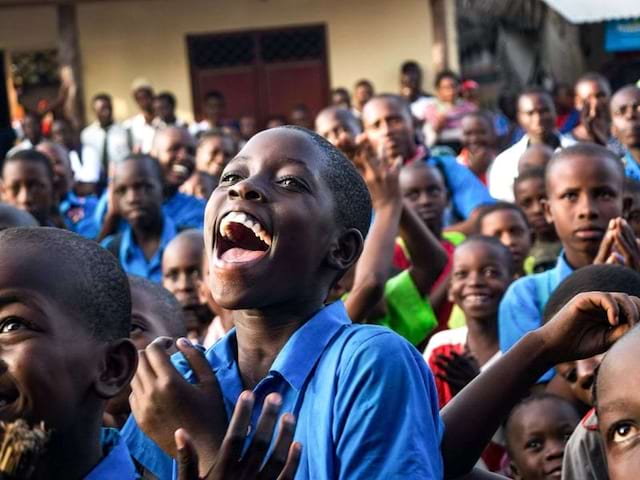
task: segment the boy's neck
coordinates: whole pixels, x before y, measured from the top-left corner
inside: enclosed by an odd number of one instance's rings
[[[162,216],[145,225],[132,225],[132,232],[137,244],[142,250],[147,260],[151,259],[158,249],[161,241],[163,226],[164,222]]]
[[[591,254],[586,252],[573,252],[565,248],[564,255],[566,261],[573,270],[575,270],[592,264],[595,258],[595,254]]]
[[[260,310],[244,310],[234,311],[233,317],[236,329],[238,365],[243,383],[244,389],[253,389],[267,374],[275,359],[291,336],[315,314],[323,307],[322,300],[301,304],[279,306]]]
[[[499,351],[498,328],[497,311],[496,314],[490,318],[478,318],[470,317],[465,314],[466,325],[468,330],[467,339],[467,347],[477,360],[481,367]]]

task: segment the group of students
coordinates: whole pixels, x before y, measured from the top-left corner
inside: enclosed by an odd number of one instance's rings
[[[604,78],[591,73],[578,80],[575,99],[586,104],[569,140],[558,133],[552,97],[541,89],[526,89],[517,100],[518,118],[524,137],[499,154],[492,114],[474,109],[460,113],[460,156],[452,156],[450,136],[430,149],[420,142],[425,125],[441,122],[449,107],[437,104],[441,119],[416,123],[419,80],[414,65],[402,69],[403,95],[375,94],[371,85],[360,81],[358,113],[344,105],[331,105],[316,115],[315,132],[303,126],[277,126],[239,140],[228,125],[201,124],[196,137],[167,113],[146,148],[133,148],[119,159],[101,157],[100,175],[87,182],[74,171],[70,152],[85,150],[67,134],[15,148],[3,162],[0,195],[0,421],[25,420],[34,428],[44,421],[46,448],[35,453],[14,448],[0,455],[18,456],[16,471],[0,470],[10,478],[162,479],[497,478],[497,473],[524,480],[544,478],[632,479],[640,462],[635,450],[640,427],[640,396],[636,390],[640,278],[639,216],[640,194],[640,88],[628,85],[611,96]],[[109,97],[99,94],[93,103],[107,154],[113,119]],[[445,71],[436,83],[458,106],[459,80]],[[148,98],[134,90],[143,115]],[[220,97],[211,98],[211,110],[220,113]]]

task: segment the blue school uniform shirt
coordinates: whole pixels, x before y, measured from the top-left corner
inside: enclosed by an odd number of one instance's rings
[[[121,235],[118,257],[120,263],[126,273],[142,277],[159,284],[162,280],[162,272],[161,267],[162,257],[164,250],[168,244],[178,233],[174,223],[167,215],[163,215],[163,227],[159,247],[151,259],[147,260],[142,249],[138,245],[135,240],[132,229],[129,224],[125,223],[125,227],[121,234],[111,235],[105,238],[101,243],[104,248],[108,248],[111,243],[115,241],[117,237]]]
[[[640,167],[629,151],[627,151],[623,158],[623,162],[625,169],[625,176],[636,181],[640,181]]]
[[[139,478],[125,441],[116,429],[102,429],[101,434],[101,445],[104,452],[107,452],[99,464],[94,467],[84,479],[85,480],[135,480]]]
[[[206,205],[205,201],[181,192],[177,192],[169,198],[164,200],[162,207],[164,214],[170,217],[179,231],[193,228],[203,230],[204,214]],[[98,225],[98,231],[103,222],[108,206],[108,198],[106,190],[98,201],[93,216],[93,221]],[[123,232],[126,223],[122,220],[117,228],[119,232]]]
[[[254,389],[256,399],[250,432],[254,432],[264,397],[273,392],[279,392],[283,398],[281,413],[290,412],[295,413],[297,424],[294,439],[303,444],[301,460],[295,479],[300,480],[393,478],[438,479],[443,478],[443,467],[440,449],[444,428],[439,416],[437,395],[431,373],[418,351],[401,337],[384,327],[351,324],[342,301],[338,301],[322,309],[293,334],[275,360],[268,374]],[[205,353],[218,379],[229,418],[243,388],[235,356],[237,348],[235,329]],[[122,431],[133,457],[146,468],[164,480],[176,476],[173,461],[137,427],[134,417],[130,417]],[[173,356],[174,365],[192,383],[196,380],[181,353]]]
[[[425,161],[431,165],[436,166],[443,174],[444,179],[451,198],[454,216],[464,219],[468,218],[474,209],[482,205],[495,203],[495,199],[490,194],[486,187],[471,170],[457,162],[456,158],[449,156],[436,156],[425,158]]]
[[[500,350],[505,353],[528,332],[540,327],[544,308],[551,294],[558,284],[573,272],[573,268],[568,264],[563,253],[561,253],[554,268],[540,273],[526,276],[515,281],[507,290],[500,304],[498,321]],[[553,376],[553,369],[542,377],[539,381],[549,381]]]
[[[99,230],[99,224],[95,223],[94,215],[98,202],[97,196],[93,195],[82,197],[77,196],[72,190],[60,201],[60,212],[68,229],[78,234],[90,239],[94,239],[98,236]]]

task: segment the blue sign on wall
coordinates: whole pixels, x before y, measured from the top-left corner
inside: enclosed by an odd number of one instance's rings
[[[605,51],[631,51],[640,50],[640,19],[634,19],[632,20],[616,20],[606,22],[605,33]]]

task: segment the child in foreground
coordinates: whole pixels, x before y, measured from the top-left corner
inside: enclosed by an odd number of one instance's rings
[[[511,462],[510,466],[511,474],[515,480],[536,480],[565,478],[562,470],[564,450],[568,439],[579,421],[578,412],[572,404],[563,398],[547,394],[538,394],[526,398],[514,407],[505,424],[505,429],[507,448]]]
[[[281,401],[267,404],[267,410],[279,406],[297,417],[294,439],[304,445],[296,478],[365,478],[390,476],[421,479],[453,478],[469,473],[503,418],[542,373],[557,363],[600,353],[629,328],[617,315],[622,310],[630,323],[638,322],[636,301],[624,295],[594,294],[580,296],[559,312],[549,324],[529,334],[460,393],[439,414],[433,379],[423,360],[411,345],[389,330],[376,326],[351,324],[341,302],[323,306],[331,285],[357,261],[369,223],[371,204],[366,187],[355,168],[329,143],[305,129],[286,127],[264,131],[252,138],[225,170],[207,208],[205,242],[211,269],[211,288],[215,301],[234,312],[235,329],[204,355],[187,342],[177,342],[182,353],[171,362],[159,341],[140,354],[140,364],[132,386],[132,415],[123,430],[133,454],[151,473],[170,479],[176,448],[174,433],[180,428],[187,430],[200,457],[199,467],[201,474],[217,464],[220,445],[217,426],[221,416],[228,418],[235,405],[250,398],[263,399],[278,390]],[[249,439],[264,429],[254,419],[263,409],[257,408],[252,415]],[[292,428],[286,415],[282,424]]]

